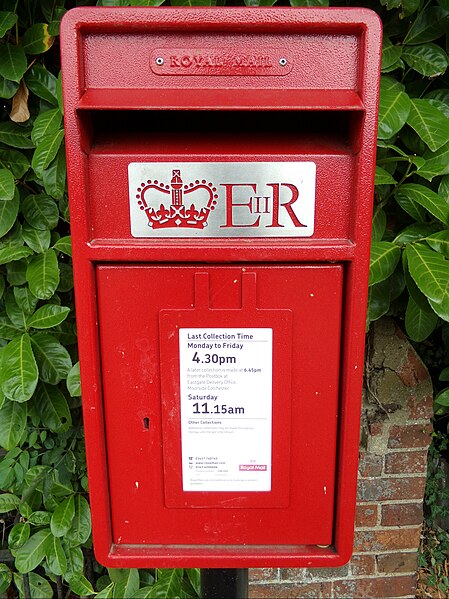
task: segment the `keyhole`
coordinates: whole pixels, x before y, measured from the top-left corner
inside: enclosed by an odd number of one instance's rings
[[[144,428],[148,430],[149,428],[149,423],[150,421],[148,417],[147,417],[143,419]]]

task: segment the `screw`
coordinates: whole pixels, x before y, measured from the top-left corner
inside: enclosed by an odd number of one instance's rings
[[[280,66],[282,66],[283,67],[287,65],[287,59],[285,58],[280,58],[279,61]]]
[[[160,57],[157,57],[155,60],[156,65],[161,66],[164,64],[164,58]]]

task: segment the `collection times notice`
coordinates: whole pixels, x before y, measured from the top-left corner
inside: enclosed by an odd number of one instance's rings
[[[183,491],[271,491],[272,399],[272,328],[181,328],[179,334],[182,455]]]

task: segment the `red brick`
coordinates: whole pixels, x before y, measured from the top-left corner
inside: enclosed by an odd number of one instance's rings
[[[375,530],[355,530],[354,552],[358,553],[373,552],[381,552],[394,551],[404,549],[415,549],[419,546],[420,539],[421,527],[410,528]]]
[[[384,423],[380,421],[376,421],[378,422],[373,422],[369,423],[369,432],[371,436],[380,436],[383,434],[384,430]]]
[[[375,556],[366,554],[353,554],[350,564],[351,570],[351,574],[355,576],[371,575],[375,573]]]
[[[294,599],[299,598],[308,599],[327,598],[332,596],[332,582],[322,582],[324,583],[294,584],[263,584],[251,585],[249,589],[249,595],[250,599]]]
[[[410,420],[426,419],[430,420],[433,416],[433,397],[429,394],[430,395],[420,396],[414,395],[408,399],[407,403],[408,407],[409,417]]]
[[[363,578],[355,580],[337,581],[333,582],[333,598],[344,597],[346,598],[355,597],[358,599],[394,597],[415,596],[416,586],[416,575],[403,576],[370,578]]]
[[[415,387],[421,382],[430,378],[427,370],[423,363],[413,349],[409,349],[407,355],[407,361],[396,371],[403,384],[408,387]]]
[[[369,502],[395,500],[410,499],[423,499],[426,480],[423,475],[422,477],[387,478],[371,479],[362,479],[358,481],[358,487],[357,500],[361,502],[364,501]]]
[[[416,525],[422,524],[423,519],[423,508],[422,503],[413,503],[409,504],[397,504],[383,505],[381,513],[381,526],[393,526]]]
[[[417,551],[412,553],[403,553],[383,555],[377,556],[378,571],[384,573],[402,573],[411,572],[415,573],[417,569]]]
[[[422,447],[427,448],[431,441],[432,426],[429,424],[414,424],[402,426],[393,425],[390,430],[390,437],[388,443],[388,448],[417,448]]]
[[[364,504],[360,505],[356,505],[356,509],[355,525],[357,528],[366,527],[372,527],[376,526],[377,522],[378,514],[378,508],[376,504]]]
[[[279,570],[276,568],[250,568],[249,571],[249,582],[256,581],[264,581],[266,582],[271,581],[277,581],[279,578]]]
[[[366,452],[360,452],[359,457],[359,470],[360,476],[365,477],[376,477],[381,475],[382,469],[382,455],[373,454]]]
[[[406,474],[417,473],[426,473],[427,469],[427,450],[420,450],[422,451],[400,452],[390,453],[385,456],[385,473],[390,474],[398,474],[402,473]]]

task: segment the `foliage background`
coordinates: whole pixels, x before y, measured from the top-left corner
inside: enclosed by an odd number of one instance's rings
[[[116,597],[196,597],[198,592],[198,570],[105,570],[93,559],[81,416],[72,273],[58,39],[60,19],[74,5],[93,5],[95,1],[43,0],[0,0],[0,92],[3,108],[0,118],[0,445],[3,449],[0,464],[0,508],[3,529],[0,553],[0,593],[34,598],[79,596]],[[384,33],[377,172],[368,322],[393,313],[430,367],[436,388],[435,410],[440,452],[447,446],[449,398],[449,78],[447,74],[449,41],[449,0],[372,0],[356,2],[350,0],[332,5],[367,6],[382,15]],[[98,0],[101,6],[159,6],[169,0]],[[224,5],[227,0],[171,0],[170,5]],[[428,501],[431,517],[440,510],[440,498],[434,486]],[[290,0],[290,6],[327,6],[326,0]],[[244,0],[247,7],[272,6],[277,0]],[[244,4],[239,0],[231,1],[226,4]]]

